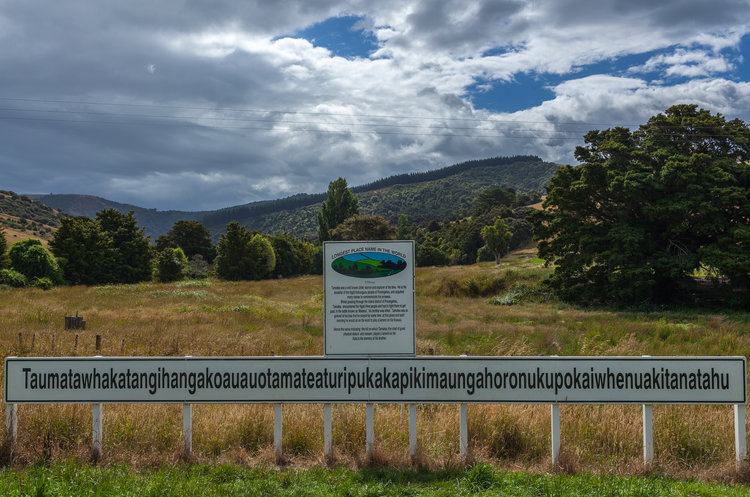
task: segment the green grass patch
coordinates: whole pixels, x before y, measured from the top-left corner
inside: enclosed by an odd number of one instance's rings
[[[189,465],[137,471],[126,465],[102,467],[71,463],[60,463],[47,467],[39,465],[17,471],[5,468],[0,473],[0,494],[7,497],[36,496],[147,496],[169,497],[199,496],[203,497],[248,496],[461,496],[477,495],[525,497],[558,496],[565,497],[582,496],[613,497],[618,496],[669,497],[694,496],[746,496],[750,491],[749,487],[672,480],[664,477],[641,478],[609,476],[528,474],[498,471],[487,465],[479,465],[463,470],[428,471],[424,470],[366,469],[357,471],[341,468],[331,470],[320,468],[281,471],[228,465],[213,466]]]

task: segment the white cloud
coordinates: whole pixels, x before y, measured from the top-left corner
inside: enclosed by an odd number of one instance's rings
[[[564,162],[572,161],[572,150],[591,124],[637,124],[674,103],[694,102],[730,116],[750,117],[747,83],[728,81],[739,57],[732,51],[749,30],[750,6],[745,2],[577,0],[534,2],[482,0],[289,1],[281,8],[272,2],[218,0],[209,7],[172,1],[104,4],[87,0],[45,5],[45,16],[33,2],[10,0],[0,11],[0,65],[3,69],[0,96],[54,100],[136,104],[144,107],[68,104],[37,104],[43,109],[61,111],[64,122],[0,120],[0,168],[9,170],[6,187],[24,191],[85,192],[159,208],[213,208],[300,192],[323,191],[330,180],[343,174],[351,184],[365,183],[390,174],[442,166],[463,160],[498,155],[529,153]],[[473,108],[468,99],[471,84],[513,80],[520,75],[558,75],[550,100],[513,114]],[[339,14],[363,17],[356,27],[372,31],[380,45],[371,58],[345,59],[314,43],[289,34]],[[623,77],[606,74],[578,77],[586,65],[652,51],[658,53]],[[667,84],[639,77],[657,71]],[[106,125],[71,123],[75,120],[112,121]],[[668,84],[670,76],[683,78],[678,85]],[[81,111],[104,113],[108,116],[76,114]],[[124,117],[126,113],[163,117]]]

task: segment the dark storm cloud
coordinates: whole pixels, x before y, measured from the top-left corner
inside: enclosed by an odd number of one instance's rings
[[[714,2],[605,2],[437,1],[385,0],[381,2],[302,0],[279,3],[264,1],[65,1],[6,0],[0,4],[0,188],[23,192],[86,193],[154,208],[206,209],[305,192],[325,191],[328,181],[344,174],[351,185],[363,183],[388,175],[443,166],[467,159],[518,153],[534,153],[551,160],[569,161],[576,141],[548,139],[570,122],[601,122],[616,117],[639,121],[681,99],[690,99],[732,116],[748,117],[750,94],[747,83],[725,74],[733,65],[719,49],[737,46],[750,16],[748,3],[725,0]],[[552,99],[513,114],[473,108],[466,90],[478,81],[512,80],[515,75],[547,72],[566,76],[551,89]],[[371,59],[344,59],[293,35],[305,27],[338,15],[354,16],[378,38],[379,50]],[[663,50],[641,68],[620,71],[630,76],[577,77],[576,71],[586,64],[654,50]],[[682,75],[680,84],[641,81],[637,76],[645,71]]]

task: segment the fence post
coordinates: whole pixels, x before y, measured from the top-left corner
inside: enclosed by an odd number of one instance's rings
[[[192,456],[192,418],[193,404],[184,403],[183,406],[183,434],[182,457],[189,460]]]
[[[99,461],[102,456],[103,421],[102,408],[102,403],[92,404],[92,457],[94,461]]]
[[[460,417],[459,421],[460,429],[460,438],[459,442],[460,456],[462,463],[465,464],[468,462],[468,408],[467,404],[463,403],[460,406]],[[467,357],[468,353],[460,354],[460,357]]]
[[[274,404],[274,451],[276,462],[281,464],[283,455],[282,448],[282,440],[283,434],[282,430],[283,426],[283,419],[282,404]]]
[[[329,462],[333,460],[332,445],[332,407],[330,403],[326,403],[324,406],[324,455],[325,459]]]
[[[643,453],[644,465],[648,466],[652,464],[654,456],[653,433],[653,406],[649,404],[643,404]]]
[[[17,440],[17,412],[18,404],[6,404],[6,411],[5,440],[12,455],[14,453]]]
[[[555,467],[559,465],[560,455],[560,408],[559,404],[551,404],[551,435],[552,463]]]
[[[468,405],[463,402],[460,406],[460,418],[459,422],[460,426],[460,456],[462,463],[466,464],[468,460]]]
[[[746,424],[745,404],[735,404],[734,409],[735,437],[736,463],[739,469],[745,462],[747,455],[746,428]]]
[[[409,435],[410,457],[412,464],[416,464],[417,454],[417,417],[416,404],[411,403],[413,404],[409,404]]]
[[[372,403],[366,403],[366,455],[368,462],[372,462],[374,455],[374,408]]]

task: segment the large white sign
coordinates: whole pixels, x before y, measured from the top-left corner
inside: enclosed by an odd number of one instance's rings
[[[472,357],[358,358],[341,359],[317,357],[233,358],[7,358],[5,364],[5,404],[28,403],[166,403],[342,402],[529,403],[744,404],[746,400],[746,365],[744,357]]]
[[[374,242],[324,242],[325,331],[324,338],[326,355],[415,355],[414,275],[415,259],[413,241],[378,241]]]

